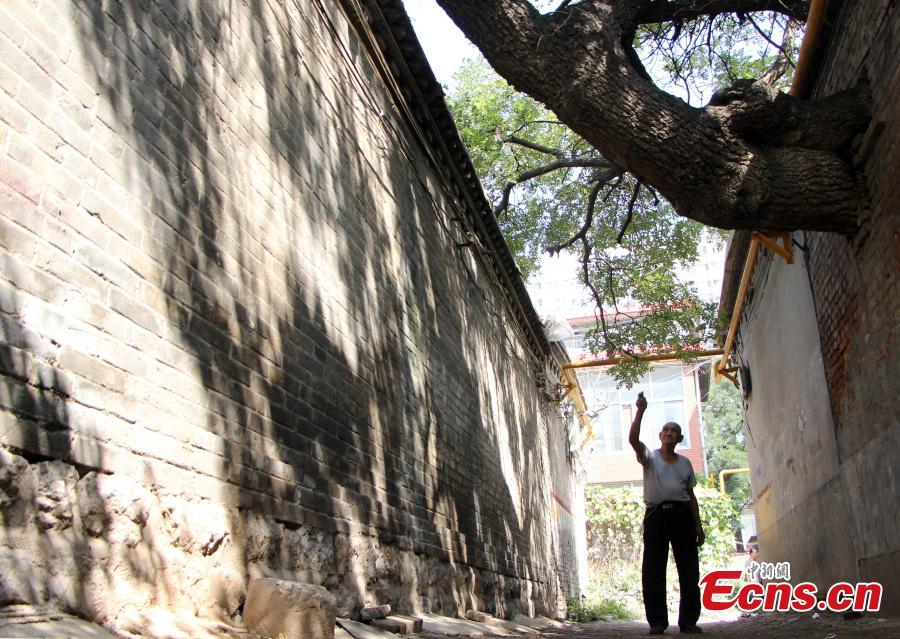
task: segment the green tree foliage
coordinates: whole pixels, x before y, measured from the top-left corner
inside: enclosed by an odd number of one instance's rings
[[[660,81],[661,86],[676,87],[689,103],[699,104],[709,98],[709,92],[732,86],[739,80],[760,79],[781,90],[787,90],[792,79],[803,31],[803,24],[784,15],[768,13],[723,13],[713,16],[703,16],[691,21],[675,21],[643,25],[637,29],[635,46],[645,65],[660,68],[664,74]]]
[[[495,203],[498,221],[525,278],[535,271],[541,253],[573,252],[581,258],[580,277],[600,310],[597,325],[586,337],[591,350],[614,355],[638,353],[660,348],[681,351],[709,340],[716,306],[702,303],[690,283],[679,281],[675,271],[695,261],[703,225],[677,215],[665,200],[604,158],[537,102],[513,89],[481,60],[468,60],[455,76],[454,89],[448,102],[489,198]],[[620,380],[630,385],[646,371],[646,364],[637,360],[612,372]],[[636,310],[640,310],[640,321],[635,321]]]
[[[748,467],[748,458],[743,428],[743,415],[740,391],[730,382],[724,381],[719,384],[711,386],[708,400],[702,407],[705,432],[704,442],[706,447],[708,469],[711,475],[718,480],[718,474],[723,470]],[[752,497],[748,474],[740,474],[726,477],[726,490],[739,507],[751,502]]]
[[[656,192],[606,158],[538,102],[512,88],[480,58],[467,61],[456,74],[448,102],[519,268],[526,279],[535,272],[542,253],[571,252],[580,258],[579,276],[597,307],[597,324],[586,336],[587,346],[595,353],[611,357],[665,350],[683,354],[710,341],[715,332],[714,305],[701,303],[690,283],[677,280],[676,272],[697,259],[697,245],[705,231],[718,239],[723,235],[679,215]],[[662,86],[675,87],[692,102],[743,79],[761,77],[782,88],[791,78],[801,26],[780,13],[743,14],[727,13],[641,25],[635,33],[635,49]],[[635,356],[610,373],[629,388],[647,370],[647,365]],[[544,13],[560,8],[557,3],[535,2]]]

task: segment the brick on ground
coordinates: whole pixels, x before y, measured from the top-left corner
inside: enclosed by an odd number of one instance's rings
[[[423,626],[423,619],[401,615],[391,615],[381,619],[375,619],[370,622],[372,626],[398,634],[410,634],[420,632]]]
[[[337,619],[337,624],[347,633],[355,639],[396,639],[395,635],[385,630],[380,629],[364,623],[343,619]]]
[[[360,617],[362,620],[367,622],[376,619],[382,619],[391,614],[391,607],[388,603],[383,605],[373,606],[368,606],[361,609],[360,613]]]

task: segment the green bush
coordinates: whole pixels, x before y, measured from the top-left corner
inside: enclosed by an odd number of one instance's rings
[[[568,619],[583,623],[601,620],[630,620],[635,618],[633,612],[625,605],[612,599],[604,599],[597,601],[591,601],[587,596],[581,601],[573,600],[568,603]]]
[[[605,489],[594,486],[589,486],[585,488],[588,559],[591,566],[599,566],[612,562],[639,562],[642,554],[642,524],[645,511],[641,488],[625,488]],[[706,536],[706,542],[700,550],[701,573],[710,569],[724,567],[733,551],[734,540],[732,524],[739,515],[730,497],[721,494],[712,487],[701,484],[695,488],[702,522]]]
[[[621,619],[640,618],[641,586],[640,569],[642,554],[642,524],[645,511],[641,488],[626,488],[604,489],[588,485],[585,490],[588,555],[591,577],[587,595],[582,602],[574,602],[570,607],[571,618],[608,617]],[[730,497],[722,495],[709,485],[698,485],[695,489],[706,539],[699,556],[701,575],[710,570],[726,566],[733,549],[733,534],[732,523],[739,515]],[[677,583],[674,562],[670,562],[667,582],[671,585]],[[622,614],[611,613],[604,605],[608,605]]]

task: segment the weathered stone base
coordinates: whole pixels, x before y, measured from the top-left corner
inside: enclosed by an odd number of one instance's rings
[[[323,586],[336,597],[338,616],[356,618],[363,605],[388,603],[399,613],[431,612],[462,616],[467,609],[478,608],[503,616],[517,613],[555,615],[548,608],[558,595],[545,584],[506,576],[383,543],[375,536],[357,533],[330,533],[282,522],[244,510],[171,494],[120,475],[81,471],[61,461],[30,461],[0,448],[0,603],[50,604],[112,626],[138,610],[155,607],[186,615],[236,622],[242,613],[250,578],[273,577]]]
[[[290,581],[274,579],[255,579],[250,584],[244,610],[244,623],[248,630],[265,637],[283,637],[287,639],[334,639],[334,631],[336,618],[334,600],[330,593],[322,587]]]

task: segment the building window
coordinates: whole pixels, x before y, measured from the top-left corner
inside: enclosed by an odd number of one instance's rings
[[[664,423],[672,421],[681,425],[685,440],[677,448],[691,448],[690,434],[684,408],[684,394],[682,366],[679,362],[655,365],[648,374],[644,376],[632,390],[622,388],[617,390],[615,380],[597,369],[585,369],[577,372],[589,412],[593,413],[594,449],[599,452],[615,452],[623,450],[627,442],[627,433],[633,419],[634,404],[639,391],[643,391],[648,401],[648,408],[642,421],[641,440],[651,449],[659,446],[658,432]]]

